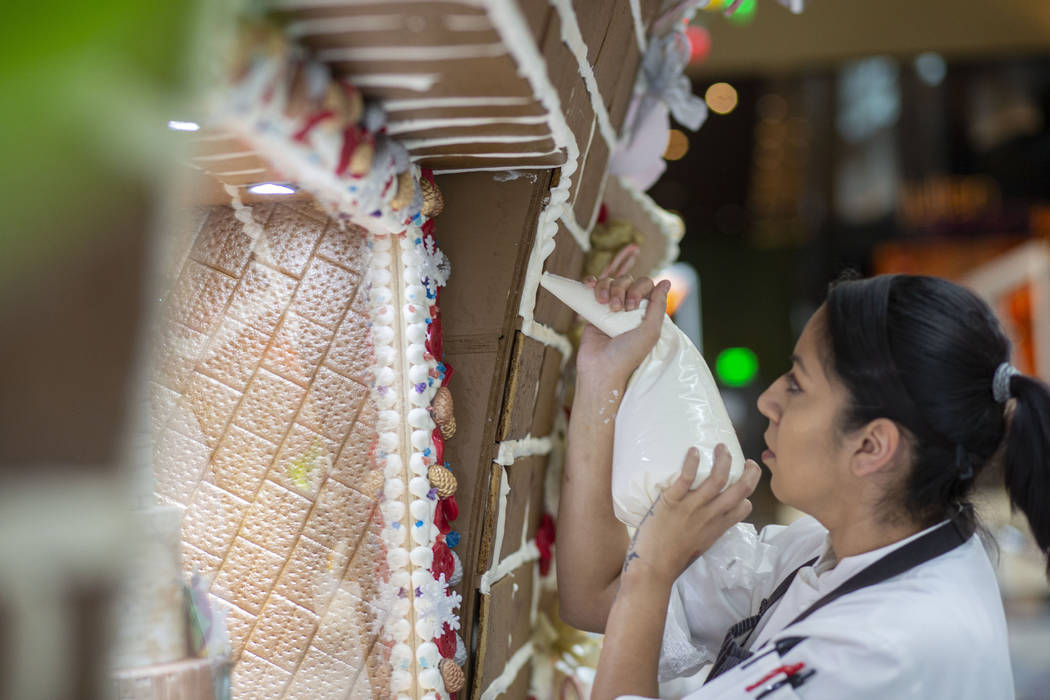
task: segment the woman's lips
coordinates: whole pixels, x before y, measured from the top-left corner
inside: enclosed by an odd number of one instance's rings
[[[762,453],[761,457],[763,461],[767,461],[771,459],[775,458],[775,453],[768,449],[767,449]]]

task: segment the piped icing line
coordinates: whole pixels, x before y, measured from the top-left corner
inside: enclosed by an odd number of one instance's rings
[[[400,88],[417,92],[426,92],[433,88],[441,78],[441,74],[393,73],[375,73],[373,74],[352,74],[347,76],[347,81],[359,87],[387,87]]]
[[[534,164],[526,164],[524,165],[504,165],[488,167],[478,167],[443,169],[437,169],[433,170],[434,175],[453,174],[471,172],[485,172],[524,171],[528,170],[547,171],[551,169],[552,165]],[[536,154],[520,154],[520,157],[525,157],[534,158]]]
[[[484,576],[493,570],[497,568],[500,560],[505,527],[507,498],[510,492],[510,486],[506,476],[506,469],[499,470],[500,480],[498,491],[498,501],[497,520],[490,568],[483,575],[482,581],[484,582]]]
[[[290,22],[285,26],[285,32],[288,36],[298,39],[309,36],[318,36],[332,34],[385,31],[396,31],[406,29],[402,15],[352,15],[341,17],[328,17],[304,19]]]
[[[520,439],[500,441],[497,455],[494,462],[503,466],[508,466],[512,464],[520,457],[546,455],[550,453],[553,443],[551,437],[535,437],[529,435]]]
[[[618,140],[603,99],[599,90],[593,69],[587,58],[587,46],[584,41],[570,0],[550,0],[558,14],[562,40],[576,59],[579,72],[588,91],[592,108],[597,120],[600,131],[609,148],[609,153],[616,152]]]
[[[559,149],[558,150],[542,151],[527,153],[505,153],[497,152],[475,153],[442,153],[439,157],[446,158],[454,157],[467,158],[491,159],[495,158],[502,159],[524,157],[543,157],[560,153]],[[412,161],[415,162],[429,158],[438,157],[434,154],[419,154],[411,157]]]
[[[539,559],[539,550],[534,539],[525,543],[520,549],[504,558],[482,575],[479,586],[479,591],[486,596],[490,593],[492,585],[525,563]]]
[[[451,31],[476,32],[491,29],[491,25],[486,17],[475,15],[459,15],[450,14],[442,16],[443,21],[446,27]]]
[[[529,337],[547,346],[555,348],[561,355],[560,367],[564,368],[572,356],[573,348],[571,341],[567,335],[558,332],[549,326],[533,320],[528,324],[527,328],[523,325],[522,332]]]
[[[506,48],[500,42],[495,44],[428,46],[411,45],[405,46],[361,47],[343,47],[318,50],[318,59],[324,62],[357,61],[435,61],[498,57],[506,54]]]
[[[636,42],[642,55],[644,55],[646,50],[646,31],[642,19],[640,5],[640,0],[629,0],[629,5],[632,17],[635,33]]]
[[[395,135],[430,129],[457,128],[481,126],[497,124],[519,124],[530,125],[547,123],[547,115],[527,115],[525,116],[470,117],[457,117],[422,119],[418,119],[389,122],[386,127],[388,134]]]
[[[533,142],[542,143],[550,141],[550,136],[529,134],[531,135],[506,135],[488,136],[466,135],[442,137],[407,139],[402,139],[401,143],[407,148],[411,150],[430,147],[464,144],[491,144],[528,143]],[[512,154],[506,154],[511,156],[527,154]],[[528,155],[536,155],[531,151]]]
[[[384,109],[389,113],[403,111],[427,109],[490,106],[524,106],[533,104],[535,100],[531,97],[509,96],[486,96],[480,97],[465,96],[461,97],[432,97],[393,99],[383,101]]]
[[[679,216],[660,207],[654,200],[624,177],[618,177],[620,185],[643,210],[657,226],[659,231],[665,240],[665,249],[663,257],[654,267],[654,271],[659,271],[676,260],[679,255],[679,244],[684,235],[685,229],[684,223]]]
[[[590,250],[590,239],[588,234],[575,218],[575,211],[571,208],[566,208],[561,214],[559,219],[573,237],[584,251]]]
[[[533,654],[533,642],[530,640],[521,646],[513,655],[500,675],[492,680],[488,687],[482,693],[481,700],[493,700],[507,691],[524,665]]]

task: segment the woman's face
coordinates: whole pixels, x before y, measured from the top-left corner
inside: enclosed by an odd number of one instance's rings
[[[764,436],[768,448],[761,458],[771,471],[771,489],[779,501],[815,516],[830,515],[828,508],[839,502],[850,454],[836,434],[836,420],[846,403],[846,392],[838,382],[832,382],[827,375],[823,360],[826,341],[824,311],[822,306],[810,319],[795,346],[791,368],[774,382],[758,399],[758,409],[770,422]]]

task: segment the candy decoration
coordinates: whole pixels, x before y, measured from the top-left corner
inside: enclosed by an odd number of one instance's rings
[[[434,523],[440,534],[447,534],[451,529],[444,510],[440,505],[441,501],[435,510],[434,517]]]
[[[460,533],[456,531],[451,531],[445,535],[445,542],[448,547],[453,548],[459,544],[461,537]]]
[[[447,497],[442,499],[439,503],[439,507],[443,512],[445,517],[449,522],[457,519],[459,514],[458,505],[454,495],[450,495]]]
[[[549,513],[545,513],[542,517],[541,522],[536,534],[536,545],[539,552],[539,570],[541,576],[545,576],[549,573],[552,556],[552,546],[555,540],[555,524],[552,517]]]
[[[443,658],[439,664],[439,668],[446,692],[452,693],[457,692],[462,689],[465,683],[465,676],[463,670],[452,660],[448,658]]]
[[[436,464],[444,464],[444,437],[439,427],[435,427],[432,432],[432,438],[434,445],[434,452],[433,459]]]
[[[445,628],[442,634],[434,640],[442,657],[448,659],[454,659],[457,648],[457,636],[454,630],[449,628]]]
[[[450,579],[455,570],[455,562],[452,553],[446,544],[440,541],[436,541],[432,548],[433,554],[433,562],[431,571],[435,579],[438,579],[443,573],[446,581]]]
[[[428,477],[432,485],[438,489],[438,494],[439,498],[447,498],[451,496],[456,492],[457,486],[457,480],[450,470],[438,464],[434,464],[428,468]]]

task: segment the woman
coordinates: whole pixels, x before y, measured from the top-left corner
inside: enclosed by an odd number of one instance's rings
[[[622,395],[628,377],[657,339],[669,284],[643,279],[590,280],[597,298],[615,310],[636,308],[644,297],[650,303],[641,327],[611,340],[590,326],[582,338],[559,515],[558,584],[563,618],[572,625],[606,634],[592,697],[656,696],[664,623],[671,598],[685,606],[691,646],[714,667],[705,684],[688,698],[1013,698],[1004,615],[993,569],[979,538],[967,498],[980,471],[1001,460],[1010,498],[1027,516],[1040,548],[1046,553],[1050,538],[1050,393],[1044,385],[1009,366],[1009,343],[989,307],[966,289],[936,278],[899,275],[837,283],[796,342],[791,368],[760,396],[757,407],[769,421],[762,460],[770,470],[773,495],[809,515],[788,527],[770,526],[727,566],[709,566],[702,555],[728,528],[747,516],[761,469],[750,459],[740,480],[727,487],[728,451],[719,448],[711,476],[690,492],[699,460],[694,450],[685,456],[681,478],[664,492],[631,540],[613,514],[609,487],[614,425],[597,417]],[[753,583],[748,591],[732,587],[742,579]]]

